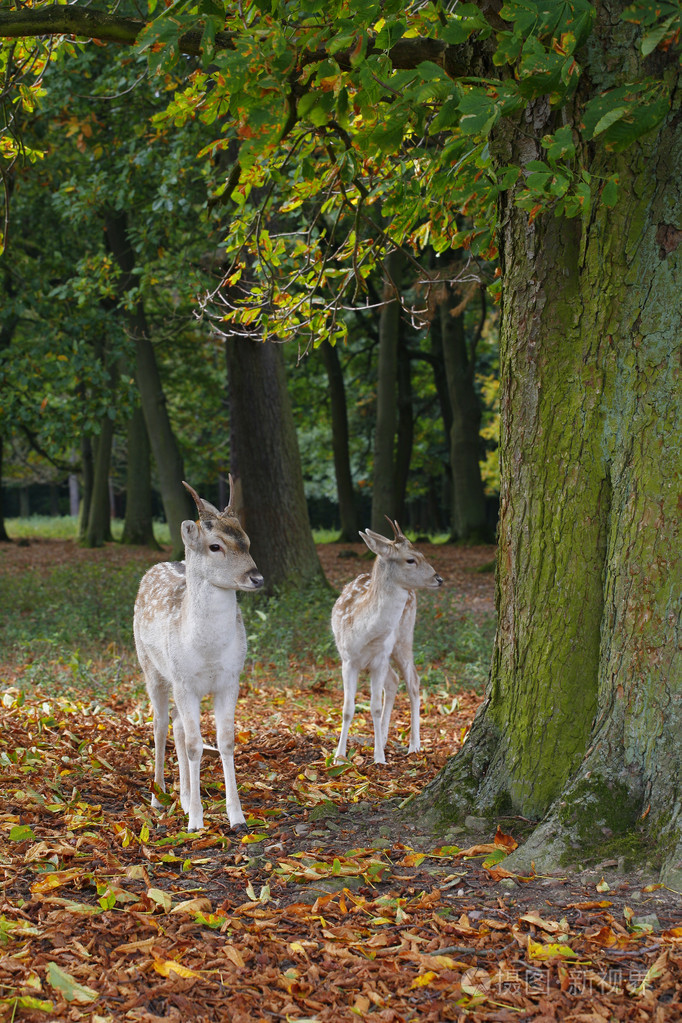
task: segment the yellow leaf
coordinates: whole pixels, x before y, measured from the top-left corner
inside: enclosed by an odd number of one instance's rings
[[[52,872],[41,876],[40,878],[33,882],[30,889],[32,893],[36,894],[53,890],[57,888],[69,884],[74,878],[84,878],[87,874],[80,868],[71,868],[66,870]]]
[[[289,942],[289,948],[292,952],[296,953],[305,954],[305,948],[299,941]]]
[[[193,970],[175,961],[161,960],[154,960],[154,969],[161,975],[165,977],[170,977],[174,974],[178,977],[185,978],[200,977],[201,973]]]
[[[187,914],[202,913],[204,914],[212,912],[212,906],[209,898],[194,898],[179,902],[170,910],[171,914]]]
[[[411,988],[416,988],[428,986],[438,975],[432,971],[428,971],[425,973],[420,975],[414,979],[411,985]]]
[[[147,892],[148,898],[159,906],[166,913],[170,912],[172,907],[172,899],[169,893],[157,888],[149,888]]]
[[[528,954],[531,959],[544,960],[551,958],[578,959],[577,953],[567,945],[556,943],[550,943],[544,944],[536,942],[529,938],[528,943]]]

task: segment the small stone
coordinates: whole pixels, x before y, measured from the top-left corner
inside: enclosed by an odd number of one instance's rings
[[[486,830],[489,826],[489,821],[484,818],[467,815],[464,820],[464,829],[469,830]]]
[[[379,833],[382,838],[389,838],[391,834],[391,829],[387,826],[384,825],[379,828]]]
[[[634,929],[647,930],[651,929],[654,932],[658,932],[662,929],[660,923],[656,914],[649,914],[639,917],[633,917],[631,921],[631,925]]]
[[[308,834],[311,828],[310,824],[303,822],[295,825],[293,830],[296,834],[300,835],[304,835]]]
[[[507,890],[514,890],[517,886],[517,882],[512,878],[502,878],[498,883],[499,886]]]
[[[371,810],[371,804],[366,801],[360,801],[360,802],[349,805],[348,811],[352,813],[360,813],[367,812]]]

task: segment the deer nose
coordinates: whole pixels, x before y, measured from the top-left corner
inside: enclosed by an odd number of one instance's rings
[[[434,579],[434,581],[437,586],[441,586],[443,583],[444,579],[437,574],[435,574]]]
[[[259,588],[263,586],[264,580],[263,576],[257,572],[253,572],[249,574],[248,578],[254,588]]]

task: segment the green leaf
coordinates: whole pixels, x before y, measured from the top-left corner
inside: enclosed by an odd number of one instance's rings
[[[11,841],[19,842],[28,840],[32,840],[36,837],[30,825],[16,825],[10,830],[9,837]]]
[[[624,106],[620,106],[609,111],[602,116],[596,125],[593,130],[593,136],[599,135],[617,121],[624,117],[628,112],[628,108]]]
[[[66,1001],[70,1002],[85,1003],[93,1002],[99,998],[99,992],[81,984],[72,976],[55,963],[49,962],[47,972],[47,980],[52,987],[61,992]]]
[[[602,190],[601,195],[601,200],[607,207],[612,208],[616,205],[618,197],[618,187],[616,178],[612,178],[607,181]]]

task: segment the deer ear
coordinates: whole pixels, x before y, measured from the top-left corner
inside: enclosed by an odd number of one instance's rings
[[[196,522],[189,520],[184,520],[181,525],[181,533],[182,539],[186,547],[193,549],[195,549],[199,542],[199,527]]]
[[[363,532],[358,533],[370,550],[378,556],[386,554],[391,546],[391,542],[381,535],[368,528]]]

